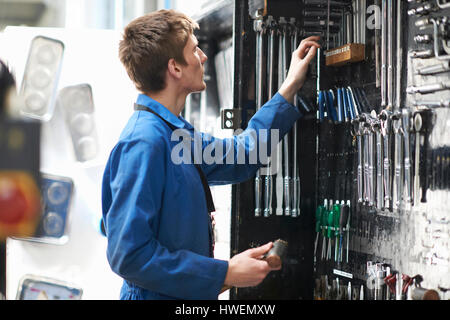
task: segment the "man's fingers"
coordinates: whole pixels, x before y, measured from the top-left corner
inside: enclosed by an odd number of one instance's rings
[[[272,248],[273,244],[274,243],[270,242],[260,247],[249,249],[248,252],[250,257],[254,258],[258,258],[263,255],[267,252]]]
[[[320,48],[320,46],[317,42],[311,41],[306,41],[304,42],[302,41],[298,48],[298,52],[300,59],[303,59],[306,55],[311,49],[312,48]]]
[[[312,46],[314,47],[310,47],[308,51],[306,56],[302,59],[308,64],[309,64],[316,54],[317,48],[318,47]]]

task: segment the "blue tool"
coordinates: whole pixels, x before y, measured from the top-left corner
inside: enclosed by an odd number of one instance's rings
[[[343,107],[344,113],[345,122],[349,122],[351,119],[350,114],[347,97],[346,94],[345,88],[340,88],[342,100]]]
[[[342,97],[342,92],[341,88],[337,88],[337,96],[338,114],[338,122],[341,123],[343,122],[344,114],[344,105]]]
[[[352,100],[350,90],[345,88],[344,87],[345,95],[347,98],[348,108],[350,115],[350,119],[353,120],[356,118],[355,111],[354,112],[354,107],[355,107]]]
[[[326,102],[328,110],[330,117],[333,122],[337,122],[337,116],[336,109],[334,105],[334,94],[332,90],[328,90],[330,91],[326,92]]]
[[[324,93],[323,91],[319,91],[318,103],[319,115],[319,120],[321,123],[324,119],[326,115],[325,114],[325,98]]]

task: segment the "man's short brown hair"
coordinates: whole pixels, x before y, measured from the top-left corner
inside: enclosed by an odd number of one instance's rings
[[[174,10],[159,10],[140,17],[130,22],[125,28],[123,38],[120,42],[119,47],[119,57],[125,68],[129,76],[134,83],[137,89],[142,92],[156,92],[165,88],[165,75],[169,61],[172,57],[179,63],[186,64],[183,53],[184,48],[190,35],[199,27],[197,23],[187,16]]]

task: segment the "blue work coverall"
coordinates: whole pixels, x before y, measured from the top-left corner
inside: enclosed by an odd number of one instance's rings
[[[112,270],[124,279],[119,299],[173,299],[206,300],[217,299],[228,269],[228,262],[210,257],[209,220],[204,192],[198,172],[192,163],[173,163],[172,150],[180,141],[172,141],[172,129],[156,115],[145,111],[135,111],[124,129],[106,164],[102,185],[102,209],[108,243],[107,248],[107,258]],[[266,143],[271,151],[270,134],[260,135],[260,129],[279,129],[280,140],[301,116],[301,112],[278,93],[249,120],[247,129],[240,134],[227,139],[219,139],[197,132],[182,116],[177,117],[161,104],[145,95],[139,95],[136,103],[148,107],[174,126],[189,134],[193,143],[200,137],[201,149],[222,150],[223,159],[230,157],[237,161],[240,152],[245,154],[246,164],[232,164],[224,159],[222,163],[209,163],[205,161],[200,165],[210,185],[219,185],[243,182],[254,176],[261,163],[248,164],[250,152],[260,143]]]

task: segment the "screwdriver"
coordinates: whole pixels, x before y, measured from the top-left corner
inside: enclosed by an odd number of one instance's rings
[[[327,260],[330,259],[331,259],[331,240],[333,236],[333,232],[334,226],[333,228],[334,222],[334,218],[335,214],[333,206],[331,201],[330,205],[330,209],[328,210],[327,225],[328,226],[327,231],[328,242],[327,255]]]
[[[341,262],[342,262],[342,251],[343,235],[345,228],[346,228],[349,215],[349,207],[342,200],[341,208],[341,212],[339,222],[339,233],[340,237],[339,246],[339,255],[340,259],[337,260]]]
[[[319,240],[319,236],[322,226],[322,217],[324,210],[325,212],[325,207],[324,205],[320,205],[317,207],[316,214],[316,227],[315,229],[316,233],[315,246],[314,253],[314,257],[316,257],[318,241]]]
[[[338,250],[339,225],[341,213],[341,207],[338,200],[337,200],[335,205],[333,207],[334,216],[333,219],[333,223],[335,242],[335,257],[334,261],[337,262]]]
[[[328,213],[328,204],[326,198],[324,201],[324,209],[322,213],[322,221],[321,225],[322,231],[322,252],[321,257],[322,261],[325,257],[326,241],[327,230]]]

